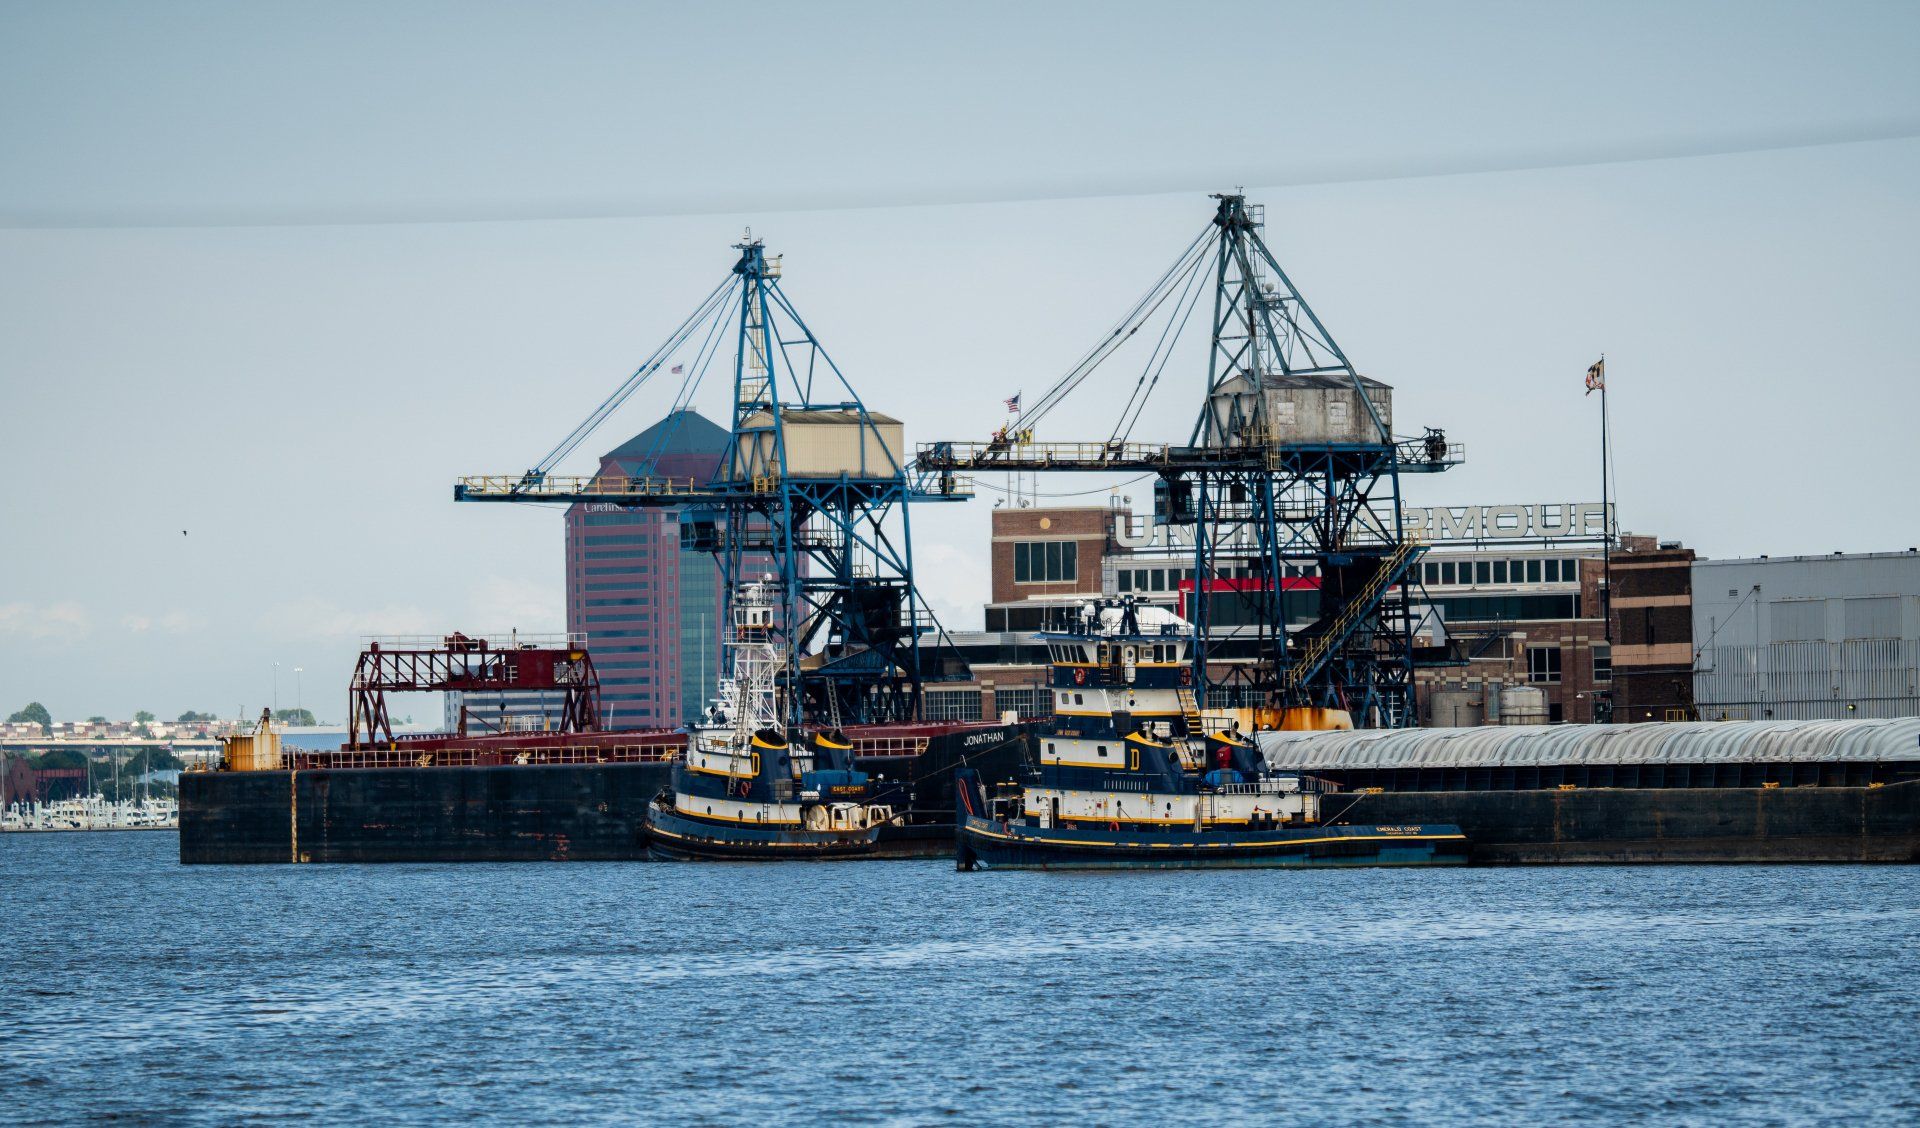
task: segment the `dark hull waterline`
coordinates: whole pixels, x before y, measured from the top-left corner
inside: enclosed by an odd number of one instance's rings
[[[958,856],[961,868],[1002,869],[1220,869],[1456,865],[1467,862],[1467,842],[1459,828],[1449,825],[1387,827],[1343,826],[1256,831],[1118,830],[1031,827],[970,816],[959,827]]]
[[[724,824],[689,818],[657,802],[646,811],[646,840],[650,856],[657,860],[722,860],[747,861],[798,860],[828,861],[870,856],[877,851],[879,826],[855,830],[820,831],[749,824]]]

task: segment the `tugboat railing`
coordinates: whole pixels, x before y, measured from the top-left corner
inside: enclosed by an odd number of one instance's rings
[[[1286,794],[1300,790],[1298,782],[1293,780],[1279,780],[1275,779],[1243,783],[1221,784],[1211,785],[1201,784],[1199,794],[1228,795]]]

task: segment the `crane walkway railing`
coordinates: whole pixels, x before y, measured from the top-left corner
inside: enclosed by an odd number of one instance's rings
[[[946,441],[922,445],[917,462],[922,468],[943,470],[966,469],[1042,469],[1125,468],[1172,465],[1169,445],[1118,441],[1100,442],[1044,442],[1020,441],[1011,437],[980,442]]]
[[[1346,638],[1383,592],[1423,548],[1417,541],[1410,539],[1401,542],[1347,603],[1326,630],[1312,638],[1279,678],[1281,690],[1296,689],[1322,665],[1331,654]]]
[[[455,482],[456,501],[562,502],[602,500],[629,504],[650,502],[665,505],[688,503],[719,503],[744,496],[766,499],[778,492],[783,480],[776,475],[760,474],[734,482],[707,482],[691,477],[602,475],[597,476],[509,475],[466,475]],[[975,495],[972,479],[948,474],[943,479],[917,473],[907,484],[907,495],[914,501],[966,500]],[[790,480],[829,488],[842,478],[801,476]],[[861,478],[856,485],[871,486],[873,481]]]
[[[681,497],[706,492],[702,484],[692,477],[629,476],[609,475],[580,476],[524,475],[474,475],[461,477],[456,484],[456,498],[475,500],[566,499],[603,496],[610,498],[641,497]]]
[[[1435,472],[1461,463],[1466,455],[1462,444],[1408,440],[1391,444],[1307,443],[1254,444],[1192,447],[1116,440],[1101,442],[1038,442],[1013,434],[984,441],[942,441],[921,445],[915,465],[923,471],[1176,470],[1215,467],[1226,469],[1263,469],[1277,474],[1328,452],[1338,457],[1388,458],[1403,472]]]

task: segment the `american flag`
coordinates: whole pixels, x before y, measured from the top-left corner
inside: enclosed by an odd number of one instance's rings
[[[1021,393],[1017,393],[1013,396],[1005,400],[1006,409],[1010,412],[1017,414],[1020,410]]]
[[[1585,383],[1587,395],[1596,390],[1604,390],[1605,382],[1604,357],[1588,369]]]
[[[684,370],[684,364],[675,364],[670,370],[670,374],[681,374]]]

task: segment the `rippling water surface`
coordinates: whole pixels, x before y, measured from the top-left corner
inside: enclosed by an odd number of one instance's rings
[[[0,837],[0,1119],[8,1122],[311,1120],[570,1122],[1146,1123],[1236,1120],[1394,1124],[1583,1122],[1916,1124],[1920,1113],[1920,868],[1634,868],[1097,874],[957,874],[944,862],[718,866],[618,864],[337,867],[179,867],[172,834],[122,833]]]

